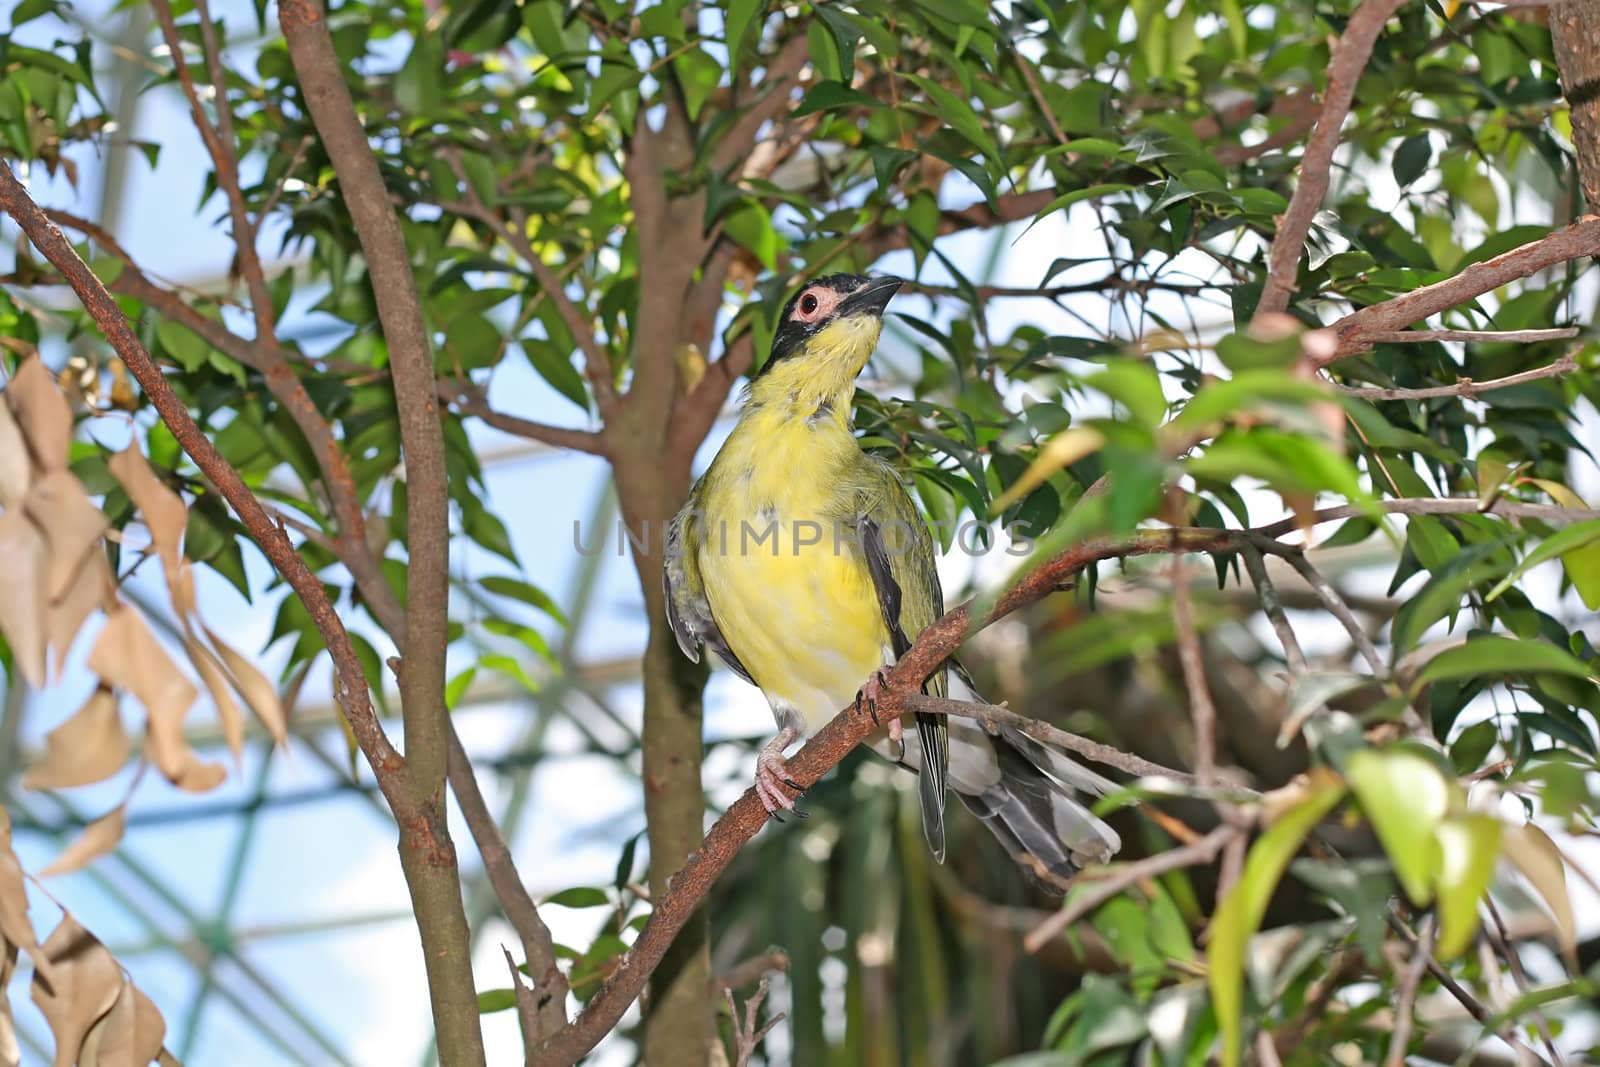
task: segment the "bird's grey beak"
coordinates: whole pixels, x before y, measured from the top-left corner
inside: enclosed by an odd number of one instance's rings
[[[904,283],[903,279],[891,276],[882,276],[873,278],[842,301],[834,314],[839,318],[864,314],[881,317],[888,303]]]

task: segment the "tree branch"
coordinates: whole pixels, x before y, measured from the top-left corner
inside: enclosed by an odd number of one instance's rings
[[[567,1025],[566,998],[569,988],[566,976],[558,967],[553,939],[524,884],[508,848],[476,782],[469,758],[453,728],[448,734],[450,778],[459,806],[483,861],[487,876],[508,920],[521,939],[526,966],[534,984],[534,1014],[532,1031],[523,1035],[530,1046]]]
[[[1096,879],[1090,888],[1074,896],[1066,906],[1050,915],[1023,938],[1025,951],[1033,953],[1065,931],[1071,924],[1136,883],[1178,869],[1213,862],[1223,846],[1245,831],[1240,825],[1223,823],[1198,840],[1131,863],[1114,865],[1105,869],[1103,878]]]
[[[605,436],[598,432],[552,426],[497,411],[489,406],[480,389],[472,383],[457,380],[441,379],[438,384],[439,396],[462,412],[474,416],[489,425],[508,433],[554,446],[602,456],[606,454]]]
[[[1331,324],[1340,341],[1334,353],[1315,359],[1318,368],[1371,348],[1374,335],[1395,331],[1520,279],[1570,260],[1587,256],[1600,256],[1600,217],[1588,217],[1570,226],[1488,260],[1475,263],[1449,278],[1351,313]]]
[[[474,994],[470,964],[470,944],[453,846],[449,843],[444,794],[448,726],[444,695],[449,585],[448,477],[429,340],[403,235],[365,131],[358,117],[321,7],[312,0],[282,0],[278,18],[306,105],[340,182],[340,191],[363,250],[389,354],[408,480],[408,582],[402,666],[399,675],[408,759],[418,806],[429,825],[427,835],[418,836],[418,827],[402,825],[401,856],[412,890],[427,963],[431,998],[442,1063],[474,1064],[485,1060],[477,1016],[463,1009]]]
[[[1397,388],[1337,386],[1342,393],[1366,399],[1381,400],[1413,400],[1446,397],[1475,397],[1479,394],[1547,378],[1560,376],[1578,370],[1575,355],[1569,354],[1548,365],[1494,379],[1478,382],[1465,377],[1450,385],[1407,389]]]
[[[1310,226],[1328,190],[1333,157],[1339,144],[1341,127],[1353,101],[1356,86],[1387,20],[1399,8],[1401,0],[1364,0],[1352,15],[1330,58],[1328,84],[1320,116],[1300,162],[1300,179],[1270,248],[1268,275],[1254,316],[1283,311],[1288,307]]]
[[[584,356],[585,376],[594,392],[596,406],[607,423],[617,400],[610,358],[599,340],[592,321],[586,310],[580,309],[567,292],[558,273],[546,263],[534,248],[526,232],[525,219],[516,224],[509,223],[481,200],[465,173],[457,153],[447,151],[445,155],[463,189],[463,200],[440,204],[441,209],[486,225],[522,259],[545,295],[555,306],[560,317]]]
[[[191,116],[212,161],[217,181],[225,196],[231,218],[239,268],[249,290],[258,339],[276,343],[272,301],[256,246],[256,233],[240,183],[234,131],[215,30],[205,0],[196,0],[205,54],[215,97],[218,127],[208,120],[184,57],[183,44],[168,0],[152,0],[152,5],[191,111]]]
[[[767,814],[751,788],[725,812],[656,900],[650,921],[575,1022],[533,1051],[529,1062],[540,1065],[570,1065],[588,1052],[612,1028],[635,999],[677,935],[737,853],[767,822]],[[971,601],[953,609],[921,632],[915,644],[888,674],[889,693],[880,701],[879,714],[899,715],[911,705],[902,703],[974,630],[1048,595],[1088,566],[1105,559],[1181,551],[1231,550],[1237,543],[1237,531],[1185,530],[1139,533],[1126,542],[1088,541],[1054,556],[1003,593],[991,608],[979,617]],[[787,763],[789,776],[806,790],[876,728],[869,717],[847,708],[819,731]]]
[[[364,670],[342,622],[321,584],[294,549],[287,535],[192,419],[133,330],[113,298],[17,180],[8,165],[0,161],[0,208],[12,217],[34,246],[60,271],[182,447],[228,503],[262,551],[302,601],[333,659],[337,697],[356,740],[374,771],[381,791],[401,823],[417,817],[408,766],[390,743],[371,705]]]

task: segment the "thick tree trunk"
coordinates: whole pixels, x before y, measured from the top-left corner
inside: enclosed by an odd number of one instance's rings
[[[1586,214],[1600,214],[1600,0],[1554,0],[1549,7],[1549,19],[1556,59],[1564,91],[1571,107],[1572,137],[1576,152],[1580,186],[1587,204]]]

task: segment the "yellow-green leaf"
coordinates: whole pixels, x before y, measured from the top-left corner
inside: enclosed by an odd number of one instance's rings
[[[1451,785],[1436,766],[1420,754],[1403,750],[1386,751],[1362,750],[1351,754],[1346,766],[1346,778],[1385,849],[1402,887],[1413,902],[1422,907],[1431,901],[1433,873],[1439,864],[1434,832],[1448,811]]]
[[[1223,1067],[1236,1067],[1240,1061],[1242,990],[1245,957],[1251,936],[1258,930],[1273,891],[1304,837],[1343,797],[1346,787],[1331,770],[1319,769],[1311,773],[1303,795],[1294,806],[1282,812],[1275,824],[1261,836],[1251,849],[1238,882],[1218,908],[1211,927],[1211,936],[1207,951],[1208,979],[1214,1009],[1223,1038]]]
[[[1441,860],[1437,882],[1440,935],[1437,952],[1440,959],[1449,959],[1458,955],[1471,944],[1478,922],[1478,906],[1488,886],[1500,848],[1502,823],[1493,817],[1480,814],[1449,816],[1438,826],[1437,837]]]

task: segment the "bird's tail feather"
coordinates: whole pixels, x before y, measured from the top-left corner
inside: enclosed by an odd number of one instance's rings
[[[1043,888],[1063,893],[1069,880],[1086,865],[1105,862],[1120,849],[1120,837],[1085,805],[1115,788],[1114,784],[1058,752],[1013,729],[1002,727],[998,736],[992,737],[1000,771],[999,780],[980,795],[958,793],[965,804],[991,831]]]

